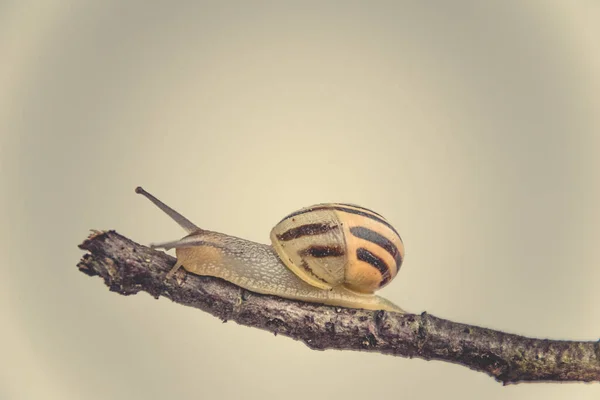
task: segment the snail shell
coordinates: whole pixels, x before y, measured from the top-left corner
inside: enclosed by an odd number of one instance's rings
[[[397,274],[402,263],[404,255],[404,246],[399,234],[385,218],[371,210],[356,205],[337,203],[328,203],[304,208],[287,216],[276,225],[271,232],[272,245],[284,264],[301,279],[313,286],[323,289],[330,289],[339,285],[343,285],[352,290],[363,293],[372,293],[388,284]]]

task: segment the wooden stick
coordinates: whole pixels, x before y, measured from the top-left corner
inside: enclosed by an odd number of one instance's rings
[[[164,278],[175,262],[175,258],[137,243],[113,231],[100,232],[96,231],[78,247],[88,251],[78,264],[79,270],[91,276],[101,276],[111,291],[130,296],[144,290],[156,298],[163,296],[183,305],[199,308],[225,321],[231,320],[240,324],[261,329],[302,341],[310,348],[321,350],[330,349],[368,351],[405,357],[416,357],[428,360],[442,360],[462,365],[474,370],[486,373],[504,384],[537,381],[600,381],[600,341],[590,342],[535,339],[445,320],[426,313],[418,315],[335,307],[302,302],[253,293],[218,278],[197,276],[181,270],[170,279]]]

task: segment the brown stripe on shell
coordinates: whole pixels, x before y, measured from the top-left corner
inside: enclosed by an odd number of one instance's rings
[[[387,251],[394,259],[396,263],[397,269],[399,269],[402,262],[402,256],[399,251],[395,244],[388,239],[382,235],[370,229],[364,227],[356,226],[354,227],[350,227],[351,234],[358,238],[371,242],[381,247]]]
[[[298,254],[301,256],[311,256],[316,258],[335,257],[344,256],[345,252],[343,247],[336,245],[329,245],[331,246],[323,245],[313,245],[299,251]]]
[[[393,226],[388,222],[385,219],[377,217],[376,215],[370,214],[357,210],[347,208],[339,207],[335,207],[335,209],[341,211],[359,215],[367,217],[371,219],[379,222],[391,229],[400,239],[401,241],[401,238],[399,234]]]
[[[358,248],[356,254],[358,260],[363,261],[371,265],[379,271],[382,275],[382,279],[379,286],[381,287],[391,280],[391,276],[390,269],[385,261],[364,248]]]
[[[299,238],[305,236],[310,236],[322,234],[340,228],[334,224],[314,223],[312,224],[307,224],[296,227],[290,229],[285,232],[276,235],[278,239],[284,241],[288,241]]]
[[[400,236],[394,227],[388,222],[384,218],[377,215],[351,208],[341,206],[331,205],[318,205],[301,210],[297,211],[289,215],[282,219],[282,221],[293,217],[299,215],[319,210],[325,210],[332,209],[353,214],[360,215],[371,219],[381,223],[391,229],[401,240]],[[374,211],[367,210],[372,213]]]
[[[343,206],[357,208],[365,211],[370,212],[382,218],[384,218],[382,215],[372,210],[355,204],[347,203],[334,203],[341,206]]]
[[[308,263],[304,260],[305,259],[301,260],[301,265],[304,270],[310,275],[315,278],[329,285],[329,281],[328,283],[327,281],[316,274],[314,272],[310,267]]]
[[[280,223],[287,219],[316,210],[324,210],[331,209],[332,207],[328,205],[320,204],[296,211],[284,217],[279,223]]]

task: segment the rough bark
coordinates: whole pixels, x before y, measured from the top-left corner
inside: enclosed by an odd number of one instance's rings
[[[535,339],[445,320],[425,313],[419,315],[351,309],[306,303],[253,293],[218,278],[196,276],[181,270],[171,279],[165,281],[165,275],[175,262],[174,257],[138,244],[112,231],[94,233],[78,247],[88,251],[78,264],[79,270],[91,276],[101,276],[111,291],[130,296],[144,290],[156,298],[164,296],[177,303],[198,308],[226,321],[231,320],[243,325],[262,329],[302,341],[313,350],[333,349],[367,351],[400,356],[452,362],[489,375],[505,385],[529,381],[600,381],[600,342],[587,342]]]

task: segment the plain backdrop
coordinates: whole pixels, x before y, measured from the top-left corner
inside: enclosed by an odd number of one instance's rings
[[[401,399],[599,399],[599,384],[527,384],[504,387],[487,376],[453,364],[346,351],[312,351],[300,342],[220,320],[200,311],[142,294],[125,297],[109,292],[100,279],[88,277],[75,269],[82,252],[76,247],[92,229],[113,229],[143,244],[180,238],[185,232],[133,190],[140,184],[202,227],[266,243],[271,228],[283,215],[310,204],[333,201],[357,203],[382,213],[398,228],[406,245],[406,259],[400,274],[381,294],[410,311],[541,338],[587,340],[600,339],[600,209],[600,3],[593,1],[416,2],[412,1],[226,1],[50,1],[9,1],[0,3],[0,313],[0,399]]]

